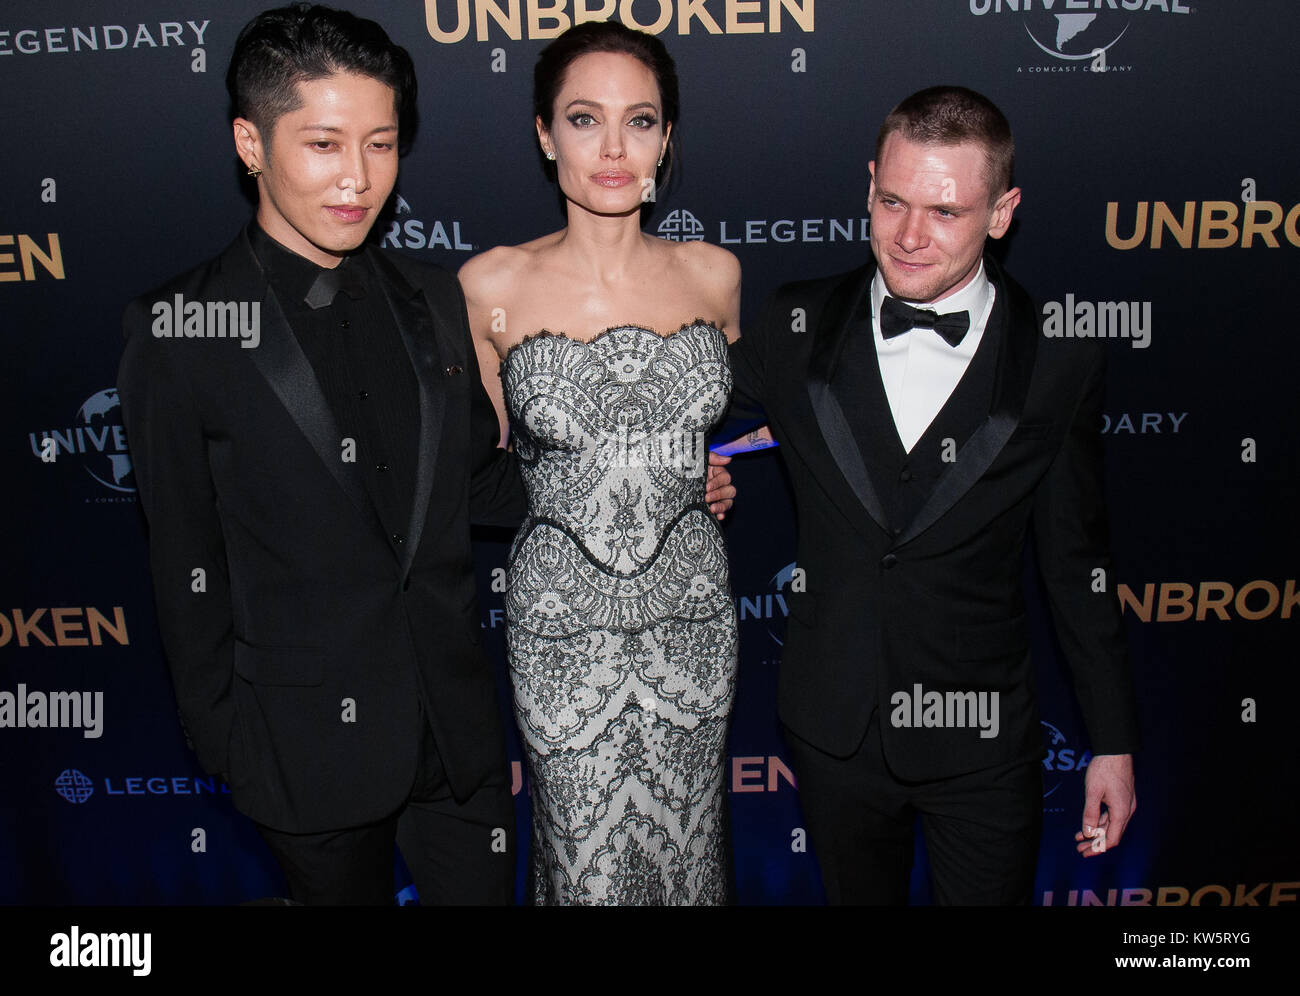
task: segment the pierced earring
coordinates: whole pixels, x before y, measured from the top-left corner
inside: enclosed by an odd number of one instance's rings
[[[661,168],[663,165],[663,159],[662,157],[658,160],[657,164],[657,168]]]
[[[555,152],[551,151],[546,152],[546,157],[548,161],[555,161],[556,159]]]
[[[251,177],[256,177],[262,175],[262,171],[257,165],[248,165],[247,175]]]

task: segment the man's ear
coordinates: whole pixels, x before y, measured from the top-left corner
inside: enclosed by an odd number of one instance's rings
[[[236,117],[232,123],[233,136],[237,154],[247,167],[265,168],[268,158],[264,144],[256,125],[244,118]]]
[[[870,179],[869,184],[869,189],[867,209],[869,214],[875,197],[875,181],[874,176],[876,163],[873,159],[868,166]]]
[[[553,155],[554,151],[549,132],[539,115],[535,120],[535,124],[538,137],[543,153],[549,157]]]
[[[989,236],[995,239],[1001,238],[1007,231],[1011,223],[1014,211],[1021,198],[1021,188],[1015,187],[1003,194],[995,203],[990,217]]]

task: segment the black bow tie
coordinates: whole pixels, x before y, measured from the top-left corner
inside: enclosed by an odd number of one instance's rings
[[[313,309],[319,309],[331,305],[340,291],[347,294],[352,300],[359,300],[365,296],[364,286],[357,277],[355,264],[350,265],[350,258],[344,258],[336,268],[321,270],[304,299],[305,303]]]
[[[967,310],[940,315],[933,311],[914,308],[891,296],[885,296],[880,312],[880,325],[883,338],[889,339],[905,333],[915,328],[933,329],[952,347],[958,346],[970,328],[970,317]]]

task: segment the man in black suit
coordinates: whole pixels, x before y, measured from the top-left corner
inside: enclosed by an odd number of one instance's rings
[[[1087,856],[1118,844],[1135,805],[1131,754],[1136,744],[1136,711],[1108,554],[1099,427],[1103,397],[1103,343],[1041,337],[1036,309],[1023,291],[984,250],[986,238],[1005,235],[1021,192],[1011,186],[1013,144],[1006,118],[986,98],[963,88],[936,87],[909,97],[886,118],[870,168],[871,263],[848,274],[782,286],[761,322],[732,349],[739,406],[765,410],[794,485],[806,591],[793,593],[778,696],[808,826],[831,903],[907,903],[915,815],[922,817],[937,903],[1027,903],[1031,899],[1041,818],[1041,743],[1022,585],[1022,553],[1031,528],[1055,623],[1093,745],[1078,849]]]
[[[219,256],[129,306],[119,390],[150,541],[159,622],[184,721],[203,766],[228,780],[236,807],[251,817],[285,871],[293,899],[307,903],[392,903],[394,842],[398,840],[423,902],[508,903],[512,896],[514,819],[494,678],[481,648],[468,523],[516,524],[526,507],[517,468],[496,443],[496,417],[478,379],[460,287],[446,271],[362,244],[398,177],[398,143],[413,123],[416,89],[411,59],[376,24],[343,12],[299,6],[259,14],[240,34],[228,75],[236,150],[259,186],[257,216]]]

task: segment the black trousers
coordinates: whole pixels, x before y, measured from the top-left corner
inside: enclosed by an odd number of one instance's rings
[[[930,863],[933,898],[938,905],[1026,905],[1031,903],[1041,829],[1042,777],[1037,759],[933,781],[905,783],[892,775],[883,756],[877,711],[857,752],[846,760],[830,756],[785,730],[807,828],[819,861],[829,904],[907,905],[913,858],[915,816],[919,813]]]
[[[393,847],[396,842],[414,879],[421,905],[507,905],[512,902],[516,852],[515,816],[507,771],[460,804],[452,796],[432,733],[426,721],[414,783],[403,806],[387,818],[367,825],[319,833],[290,834],[259,824],[258,829],[287,877],[291,899],[307,905],[393,905],[395,892]]]

